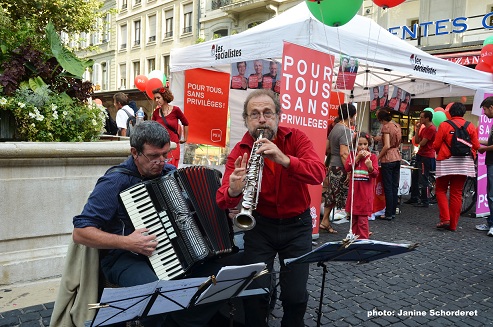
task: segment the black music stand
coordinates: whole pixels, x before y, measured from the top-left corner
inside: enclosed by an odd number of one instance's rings
[[[317,266],[322,267],[323,270],[321,292],[319,302],[319,306],[317,314],[317,326],[321,326],[322,304],[324,293],[326,275],[328,271],[325,262],[332,261],[345,261],[368,262],[387,257],[411,251],[415,249],[418,244],[402,244],[383,242],[367,239],[363,240],[328,242],[313,250],[297,258],[285,259],[283,263],[287,266],[292,264],[305,263],[312,263],[317,262]]]
[[[264,263],[251,265],[223,267],[216,276],[168,281],[161,280],[151,283],[132,287],[104,289],[100,303],[89,305],[89,309],[99,309],[90,326],[93,327],[104,326],[120,322],[140,319],[148,316],[182,310],[206,303],[228,300],[235,297],[262,294],[268,291],[264,290],[244,291],[253,279],[266,273]],[[231,322],[233,317],[229,316]]]

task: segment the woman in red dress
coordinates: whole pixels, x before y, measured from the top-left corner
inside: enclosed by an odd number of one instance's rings
[[[170,136],[170,140],[177,145],[176,149],[172,150],[168,156],[171,160],[169,163],[177,167],[180,159],[180,144],[187,142],[188,134],[189,122],[179,107],[168,104],[173,101],[174,97],[169,89],[165,87],[153,90],[154,100],[156,102],[157,106],[152,115],[152,120],[156,121],[166,128]],[[180,121],[183,126],[183,138],[180,139],[179,126],[178,121]]]

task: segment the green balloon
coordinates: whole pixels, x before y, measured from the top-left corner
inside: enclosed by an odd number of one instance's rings
[[[443,121],[447,120],[447,118],[445,112],[439,111],[435,112],[434,111],[432,121],[435,126],[438,127]]]
[[[484,46],[489,44],[493,44],[493,35],[488,37],[484,40],[483,45]]]
[[[314,17],[321,22],[328,26],[334,27],[341,26],[345,24],[351,20],[356,14],[360,8],[364,0],[348,0],[344,1],[336,0],[325,0],[313,1],[305,0],[308,8]]]
[[[434,113],[434,109],[433,109],[429,107],[427,108],[426,108],[422,111],[429,111],[433,113]]]

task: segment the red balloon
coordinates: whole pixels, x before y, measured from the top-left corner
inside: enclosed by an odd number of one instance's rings
[[[445,109],[445,112],[448,112],[450,108],[453,104],[453,102],[448,104],[447,105]]]
[[[484,46],[483,45],[480,56],[479,63],[485,63],[490,66],[493,65],[493,44],[488,44]]]
[[[438,107],[434,109],[434,112],[436,112],[440,111],[445,112],[445,108],[444,110],[442,107]]]
[[[157,78],[152,78],[150,79],[149,79],[146,85],[146,93],[150,99],[154,99],[154,97],[153,90],[163,87],[163,81]]]
[[[445,116],[446,114],[447,119],[450,119],[448,120],[452,119],[452,118],[449,111],[445,111]]]
[[[145,91],[146,89],[146,85],[148,81],[148,78],[144,75],[137,75],[134,80],[134,83],[138,90],[139,89],[141,91]]]
[[[488,64],[484,62],[480,62],[476,65],[475,69],[481,71],[489,73],[493,73],[493,66]]]
[[[394,7],[404,2],[406,0],[373,0],[373,1],[376,5],[385,9],[388,8]]]

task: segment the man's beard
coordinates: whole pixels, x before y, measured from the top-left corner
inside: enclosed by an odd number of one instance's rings
[[[260,129],[263,133],[263,138],[265,138],[269,140],[272,140],[277,132],[277,128],[276,127],[274,131],[272,128],[265,126],[265,127],[253,130],[254,131],[250,131],[250,133],[255,140],[258,139],[258,138],[260,134]]]

